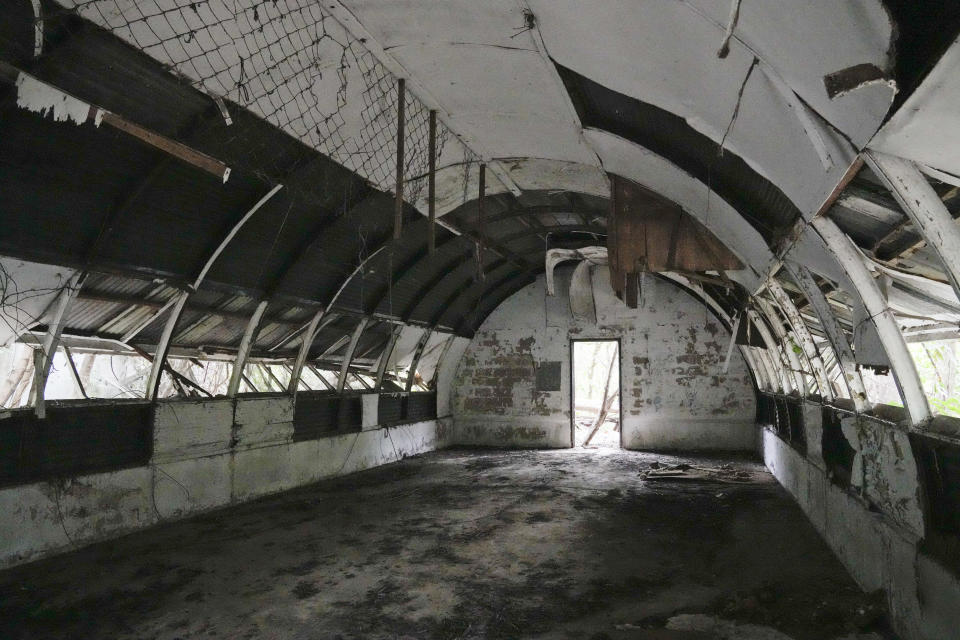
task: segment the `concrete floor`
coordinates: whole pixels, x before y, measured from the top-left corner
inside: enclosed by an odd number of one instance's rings
[[[653,461],[676,463],[675,457],[602,449],[504,452],[455,450],[438,452],[138,534],[0,573],[0,638],[265,638],[396,639],[512,638],[675,639],[744,638],[826,640],[883,628],[879,604],[859,591],[789,497],[756,462],[734,462],[752,473],[752,484],[645,481],[637,474]],[[716,465],[721,461],[699,458],[696,465]]]

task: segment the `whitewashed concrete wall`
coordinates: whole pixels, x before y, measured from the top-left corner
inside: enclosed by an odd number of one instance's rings
[[[152,458],[148,466],[76,477],[60,482],[42,482],[0,489],[0,569],[156,524],[315,482],[321,479],[367,469],[444,446],[444,427],[436,420],[293,442],[293,398],[271,397],[160,402],[156,407]]]
[[[460,361],[453,387],[454,443],[530,447],[571,447],[570,390],[570,339],[618,338],[621,345],[621,375],[623,420],[623,445],[629,449],[754,450],[756,443],[754,386],[745,361],[736,349],[726,375],[721,370],[731,336],[704,305],[671,283],[649,275],[643,279],[639,309],[631,310],[612,293],[606,267],[596,267],[592,276],[597,322],[576,319],[570,311],[569,284],[571,268],[557,268],[556,295],[548,297],[543,276],[509,298],[483,322]],[[560,390],[544,391],[536,389],[536,368],[547,362],[561,362]]]
[[[832,483],[820,453],[820,406],[807,403],[804,413],[808,453],[806,457],[767,428],[763,433],[763,455],[766,466],[797,501],[813,524],[862,588],[867,591],[884,589],[896,631],[906,640],[944,640],[956,638],[960,623],[960,582],[936,561],[919,551],[918,546],[924,535],[918,475],[910,444],[905,433],[870,419],[845,418],[842,432],[856,452],[851,487],[847,489]]]

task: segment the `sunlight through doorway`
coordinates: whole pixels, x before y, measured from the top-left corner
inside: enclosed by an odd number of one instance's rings
[[[619,340],[572,340],[572,434],[574,446],[592,448],[620,448],[620,367]]]

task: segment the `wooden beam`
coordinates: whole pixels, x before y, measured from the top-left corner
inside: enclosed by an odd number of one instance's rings
[[[804,368],[798,356],[791,347],[789,335],[776,311],[768,300],[758,295],[753,298],[756,307],[763,316],[767,318],[772,329],[786,357],[787,368],[792,374],[795,386],[805,397],[809,394],[810,390],[806,383],[806,378],[802,373]],[[807,360],[807,369],[813,369]]]
[[[382,390],[382,384],[386,369],[398,339],[402,331],[403,326],[395,326],[381,354],[377,369],[374,389],[378,391]]]
[[[75,380],[81,393],[85,399],[90,399],[86,391],[73,358],[72,353],[69,347],[64,346],[63,349],[72,373]]]
[[[436,216],[435,199],[436,177],[436,118],[437,114],[436,110],[430,110],[429,115],[429,151],[428,196],[428,254],[432,256],[435,252],[435,238]]]
[[[398,92],[397,123],[397,139],[396,146],[397,150],[396,167],[394,222],[394,239],[400,239],[402,232],[404,196],[403,192],[404,182],[404,157],[405,113],[405,79],[399,78],[397,85]]]
[[[785,316],[799,342],[803,352],[821,389],[821,396],[828,400],[834,400],[834,394],[819,350],[807,326],[790,297],[774,277],[768,283],[768,289]]]
[[[5,62],[0,60],[0,78],[21,86],[25,83],[33,85],[62,102],[70,102],[77,106],[86,105],[87,109],[86,115],[76,123],[80,124],[91,121],[98,127],[105,124],[125,133],[156,149],[217,177],[225,183],[230,175],[230,168],[223,162],[172,139],[133,122],[119,115],[80,99]],[[32,110],[46,110],[47,104],[41,104],[34,107],[23,107]]]
[[[760,333],[776,372],[781,392],[788,394],[795,390],[802,391],[802,387],[798,387],[790,365],[780,344],[771,335],[767,326],[756,311],[747,309],[747,316]]]
[[[477,275],[480,280],[484,280],[484,247],[486,243],[485,215],[486,185],[486,165],[482,162],[479,166],[478,202],[477,225],[477,230],[478,240],[476,246]]]
[[[297,391],[303,368],[309,355],[309,351],[317,334],[319,331],[318,326],[325,313],[325,309],[320,309],[314,315],[306,327],[298,353],[291,371],[290,381],[287,389],[288,393],[295,394]]]

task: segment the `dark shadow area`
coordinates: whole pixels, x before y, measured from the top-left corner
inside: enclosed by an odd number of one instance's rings
[[[0,573],[0,637],[7,638],[384,638],[709,638],[696,625],[757,625],[778,630],[796,640],[827,640],[883,627],[884,612],[877,599],[862,594],[789,496],[756,461],[732,458],[678,457],[629,452],[451,450],[427,455],[155,529]],[[734,482],[719,479],[649,480],[644,476],[653,465],[732,466]]]

